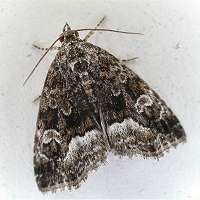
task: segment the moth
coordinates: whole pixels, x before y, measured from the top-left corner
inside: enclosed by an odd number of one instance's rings
[[[138,154],[146,158],[149,157],[158,158],[162,156],[170,147],[174,147],[178,144],[186,141],[186,136],[184,130],[179,121],[172,111],[153,89],[135,73],[126,66],[117,58],[105,50],[86,41],[89,36],[82,40],[78,34],[78,30],[72,30],[67,23],[67,28],[59,39],[61,40],[61,46],[52,63],[48,72],[41,95],[34,144],[34,171],[38,187],[42,192],[53,191],[67,187],[69,189],[79,187],[81,182],[86,180],[89,172],[95,169],[105,162],[108,152],[112,152],[116,155],[131,157]]]

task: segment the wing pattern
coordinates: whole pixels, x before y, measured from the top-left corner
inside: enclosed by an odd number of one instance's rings
[[[45,83],[41,98],[36,131],[34,147],[34,167],[37,183],[40,190],[44,192],[64,188],[79,187],[81,181],[86,179],[88,172],[98,167],[100,163],[104,162],[109,151],[113,152],[118,155],[126,155],[130,157],[134,155],[139,154],[145,157],[153,157],[157,158],[163,155],[165,151],[181,142],[186,140],[185,133],[177,118],[163,100],[137,75],[120,62],[117,58],[100,48],[91,44],[78,39],[74,39],[68,42],[63,42],[61,49],[58,53],[49,70]]]

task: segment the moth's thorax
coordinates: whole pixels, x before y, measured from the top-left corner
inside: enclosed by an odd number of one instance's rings
[[[69,38],[72,39],[66,42],[64,40],[63,42],[59,52],[58,53],[58,59],[59,57],[63,58],[59,61],[65,61],[67,67],[72,68],[70,69],[74,72],[72,73],[80,73],[88,70],[88,67],[96,63],[98,63],[98,55],[97,57],[98,48],[96,48],[92,45],[91,44],[84,41],[77,37],[75,38]],[[63,59],[64,56],[67,59]]]

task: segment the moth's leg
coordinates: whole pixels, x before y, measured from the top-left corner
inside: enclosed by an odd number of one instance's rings
[[[39,96],[35,98],[35,99],[31,102],[36,103],[40,100],[41,96],[40,94]]]
[[[123,62],[127,62],[132,61],[138,59],[138,57],[134,57],[132,58],[126,59],[122,59],[119,61]]]
[[[91,30],[85,37],[83,40],[86,41],[90,38],[88,37],[90,37],[96,32]],[[104,16],[100,21],[95,27],[96,30],[104,21],[106,17]]]
[[[41,47],[35,44],[32,44],[32,46],[40,50],[46,51],[50,48],[47,48]],[[56,46],[53,46],[53,48],[52,46],[50,50],[60,50],[60,47]]]

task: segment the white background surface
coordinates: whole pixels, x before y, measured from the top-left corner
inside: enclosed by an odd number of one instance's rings
[[[0,0],[0,196],[0,200],[19,199],[81,199],[92,198],[123,199],[127,198],[136,199],[200,199],[200,116],[200,14],[199,10],[200,4],[199,0],[155,0],[93,1],[48,0],[44,1],[28,0]],[[40,94],[47,71],[55,53],[50,53],[40,65],[25,87],[21,86],[24,80],[42,54],[42,52],[31,47],[32,43],[48,46],[61,32],[66,19],[73,28],[80,28],[93,27],[104,14],[108,17],[103,27],[144,33],[144,36],[134,36],[111,33],[96,33],[89,41],[108,50],[119,58],[140,57],[137,61],[128,65],[133,69],[154,88],[174,111],[181,121],[186,131],[188,140],[186,144],[180,145],[176,149],[172,149],[166,156],[159,161],[153,160],[145,160],[140,157],[129,159],[125,158],[121,159],[112,155],[108,156],[107,165],[100,167],[97,172],[90,174],[86,182],[82,184],[81,188],[75,191],[67,191],[43,195],[38,191],[33,174],[32,153],[35,125],[39,105],[31,103],[33,99]]]

